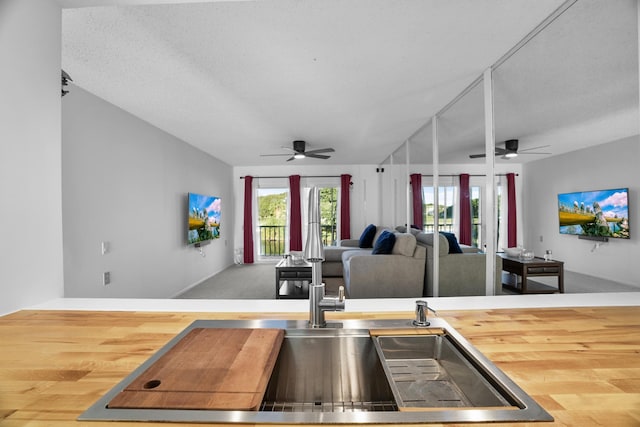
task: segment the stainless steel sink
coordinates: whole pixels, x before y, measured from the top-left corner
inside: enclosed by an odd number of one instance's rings
[[[113,420],[187,422],[308,424],[314,423],[368,423],[389,424],[412,423],[553,421],[552,417],[529,396],[442,319],[433,319],[429,330],[414,327],[409,320],[346,320],[323,329],[309,329],[305,321],[256,320],[252,321],[196,321],[112,389],[80,416],[79,420]],[[246,411],[113,409],[107,406],[111,400],[194,328],[280,328],[285,330],[285,338],[259,411]]]
[[[266,411],[311,412],[388,411],[397,410],[392,392],[374,345],[367,330],[322,329],[298,330],[287,331],[273,372],[265,394],[261,410]]]

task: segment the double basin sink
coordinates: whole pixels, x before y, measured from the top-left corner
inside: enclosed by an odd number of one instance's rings
[[[443,320],[435,318],[427,329],[416,327],[408,320],[346,320],[321,329],[309,329],[303,321],[196,321],[110,391],[80,416],[80,420],[107,420],[306,424],[311,423],[365,423],[484,422],[553,421],[552,417],[508,377]],[[117,409],[108,407],[111,399],[147,369],[191,330],[196,328],[270,328],[285,329],[284,338],[261,404],[257,411],[155,409]]]

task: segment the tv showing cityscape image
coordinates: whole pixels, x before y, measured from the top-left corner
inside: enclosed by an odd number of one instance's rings
[[[217,197],[204,195],[193,193],[188,193],[188,244],[196,244],[219,238],[220,233],[221,198]]]
[[[629,225],[628,188],[623,188],[604,190],[567,193],[558,195],[558,205],[559,227],[560,233],[573,235],[593,237],[603,237],[629,239],[630,235]]]

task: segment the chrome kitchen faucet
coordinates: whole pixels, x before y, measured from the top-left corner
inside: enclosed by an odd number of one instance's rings
[[[325,285],[322,281],[322,263],[324,259],[324,251],[321,238],[320,209],[319,188],[313,187],[310,192],[309,199],[309,219],[307,233],[307,238],[304,251],[304,256],[306,260],[312,264],[312,281],[309,287],[309,299],[310,303],[309,326],[313,328],[321,328],[326,327],[325,315],[325,311],[344,311],[345,305],[344,287],[340,285],[338,297],[325,295]]]

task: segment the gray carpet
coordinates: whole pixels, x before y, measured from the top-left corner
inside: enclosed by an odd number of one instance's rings
[[[640,292],[640,286],[633,286],[614,281],[569,271],[564,271],[564,278],[565,293],[587,293],[610,292]],[[536,277],[535,281],[553,286],[557,286],[557,279],[553,277]]]
[[[195,286],[176,297],[182,299],[275,299],[275,266],[277,260],[270,263],[263,263],[236,265],[230,267]],[[565,293],[621,292],[640,292],[640,288],[608,280],[569,271],[565,271]],[[556,287],[556,278],[548,278],[542,277],[535,280]],[[331,288],[328,283],[328,291],[331,292]]]
[[[184,299],[275,299],[275,265],[277,261],[271,263],[264,263],[233,265],[179,295],[177,298]]]

